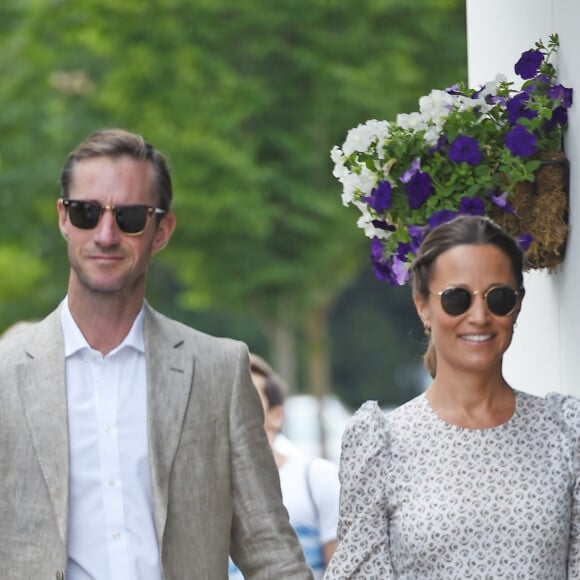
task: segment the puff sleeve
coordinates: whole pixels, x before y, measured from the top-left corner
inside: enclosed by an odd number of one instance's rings
[[[565,437],[569,444],[570,462],[570,468],[573,479],[572,494],[570,507],[571,511],[569,544],[568,549],[568,578],[580,578],[580,399],[575,397],[556,394],[551,394],[546,397],[548,404],[552,406],[563,429]]]
[[[341,486],[337,549],[324,576],[325,580],[339,580],[379,578],[386,580],[394,578],[389,551],[389,536],[387,500],[385,496],[385,482],[389,454],[387,422],[376,402],[368,401],[354,415],[343,434],[339,474]]]

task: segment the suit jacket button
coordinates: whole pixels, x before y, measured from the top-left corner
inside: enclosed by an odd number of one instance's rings
[[[56,580],[64,580],[65,577],[64,572],[63,570],[58,570],[56,573]]]

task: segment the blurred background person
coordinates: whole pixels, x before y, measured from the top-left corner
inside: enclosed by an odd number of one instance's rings
[[[514,389],[502,375],[503,356],[510,344],[523,299],[523,256],[515,241],[488,218],[464,215],[431,231],[422,243],[413,266],[413,300],[430,342],[424,363],[434,380],[425,392],[385,416],[375,402],[366,402],[356,414],[344,434],[340,467],[341,494],[338,546],[324,580],[370,579],[427,580],[438,578],[513,578],[563,580],[580,578],[580,400],[556,394],[542,398]]]
[[[250,357],[252,378],[259,394],[264,408],[264,425],[279,471],[283,502],[289,514],[290,522],[297,534],[307,562],[312,569],[316,580],[321,579],[335,550],[338,518],[339,492],[338,469],[334,463],[325,459],[308,457],[295,445],[281,433],[284,421],[284,402],[287,389],[285,383],[262,358],[252,353]],[[230,580],[244,578],[231,561],[230,566]]]

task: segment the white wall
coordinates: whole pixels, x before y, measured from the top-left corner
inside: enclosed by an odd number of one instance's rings
[[[570,163],[570,232],[565,260],[558,272],[533,271],[525,275],[526,295],[512,345],[506,355],[504,363],[505,376],[512,386],[532,393],[541,394],[551,391],[580,395],[580,203],[580,167],[580,104],[576,103],[569,112],[570,126],[565,146]],[[523,51],[533,48],[535,41],[541,38],[546,42],[550,33],[558,33],[560,38],[558,67],[560,83],[575,89],[574,100],[580,99],[580,36],[577,31],[580,20],[580,2],[576,0],[466,0],[467,12],[468,59],[470,87],[491,79],[499,72],[516,81],[513,66]]]

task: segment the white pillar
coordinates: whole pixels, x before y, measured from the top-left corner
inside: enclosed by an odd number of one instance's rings
[[[569,112],[570,127],[566,143],[566,150],[571,166],[571,204],[570,219],[571,229],[565,261],[559,272],[533,271],[525,275],[526,295],[512,345],[505,357],[504,370],[507,380],[516,388],[538,394],[555,391],[580,395],[580,211],[574,203],[579,189],[577,184],[580,144],[580,117],[577,103]],[[470,87],[492,79],[500,72],[513,81],[517,79],[512,68],[522,52],[534,47],[535,42],[541,38],[545,43],[551,33],[559,33],[560,45],[558,67],[561,83],[576,90],[575,99],[580,98],[580,68],[577,56],[580,52],[580,37],[577,33],[577,24],[580,20],[580,4],[575,0],[467,0],[468,65]]]

